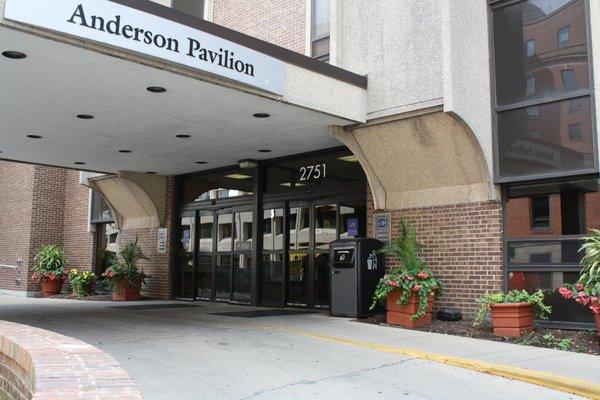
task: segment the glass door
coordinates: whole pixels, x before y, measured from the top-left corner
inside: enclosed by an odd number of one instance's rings
[[[195,251],[196,221],[195,212],[181,214],[180,223],[179,260],[180,265],[179,288],[179,297],[193,299],[194,295],[194,265]]]
[[[216,216],[217,222],[215,276],[215,298],[218,300],[231,300],[231,280],[232,276],[231,272],[232,264],[233,236],[233,215],[231,211],[220,211]]]
[[[306,306],[310,304],[309,288],[308,284],[309,280],[311,240],[310,236],[310,208],[309,203],[297,203],[290,205],[288,214],[289,226],[287,278],[287,287],[288,293],[287,304],[294,306]]]
[[[212,212],[200,212],[199,216],[198,237],[198,250],[196,260],[196,278],[197,298],[206,300],[210,300],[212,296],[213,256],[215,243],[214,234],[214,216]]]
[[[260,271],[261,283],[260,287],[261,293],[260,299],[261,305],[280,306],[284,306],[284,208],[276,204],[270,207],[266,206],[263,212],[262,226],[263,242],[261,270]]]
[[[251,278],[252,260],[253,238],[253,211],[235,210],[234,214],[234,244],[232,260],[233,260],[232,271],[232,297],[234,301],[249,303],[251,300]]]
[[[314,266],[313,283],[313,303],[315,307],[330,307],[330,287],[331,277],[329,271],[329,244],[338,238],[338,213],[336,204],[317,204],[313,206],[313,221],[311,229],[314,239],[314,244],[312,262]]]

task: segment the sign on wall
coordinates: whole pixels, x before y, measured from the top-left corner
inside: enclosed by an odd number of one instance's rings
[[[44,28],[54,31],[140,53],[180,64],[272,92],[280,95],[284,95],[285,63],[274,58],[211,34],[147,13],[105,0],[6,0],[5,11],[5,18],[11,20]]]
[[[379,240],[385,244],[389,244],[391,241],[391,213],[382,213],[380,214],[375,214],[373,217],[373,237],[378,240]]]
[[[168,232],[167,228],[159,228],[158,230],[158,234],[157,253],[160,254],[165,254],[167,250],[167,238]]]

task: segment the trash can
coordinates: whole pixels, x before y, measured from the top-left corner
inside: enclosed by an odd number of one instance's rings
[[[332,275],[331,284],[331,315],[361,318],[374,314],[369,309],[376,286],[385,273],[384,259],[383,254],[378,252],[384,244],[376,239],[364,238],[356,239],[341,239],[330,243],[330,271]]]

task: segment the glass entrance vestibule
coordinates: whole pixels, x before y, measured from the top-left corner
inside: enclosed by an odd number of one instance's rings
[[[179,186],[182,194],[178,232],[180,248],[175,267],[176,297],[180,298],[253,304],[269,306],[286,306],[328,308],[330,302],[329,244],[339,238],[364,236],[366,232],[366,178],[355,157],[345,148],[259,163],[254,169],[229,168],[183,177]],[[308,169],[312,169],[313,176],[308,177]],[[318,165],[320,173],[314,173]]]

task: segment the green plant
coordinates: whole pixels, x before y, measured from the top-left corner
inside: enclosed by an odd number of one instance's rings
[[[63,249],[59,246],[53,245],[46,245],[41,248],[39,252],[35,255],[34,260],[32,279],[36,281],[42,281],[63,279],[64,274],[64,270],[67,264]]]
[[[135,241],[127,243],[119,253],[124,262],[121,262],[117,259],[113,260],[112,264],[102,275],[109,284],[113,291],[117,291],[119,283],[124,280],[125,282],[125,286],[140,290],[148,276],[138,269],[138,263],[139,261],[148,259],[143,253],[141,248],[138,243],[138,238],[136,237]]]
[[[83,297],[87,296],[91,294],[93,289],[93,285],[98,277],[92,272],[88,271],[81,272],[76,269],[71,269],[69,272],[69,281],[74,292],[78,297]]]
[[[553,335],[551,334],[547,334],[543,336],[543,338],[547,346],[561,350],[566,351],[570,350],[574,348],[574,343],[569,339],[560,339],[560,340]]]
[[[389,295],[396,290],[400,291],[398,304],[406,305],[412,295],[418,295],[419,305],[417,311],[412,317],[413,322],[425,315],[429,298],[443,294],[443,287],[440,281],[434,278],[432,272],[426,264],[422,255],[423,248],[417,239],[418,235],[417,230],[404,220],[400,220],[401,236],[395,241],[383,248],[380,252],[394,253],[401,262],[401,266],[393,269],[380,280],[374,292],[373,303],[369,309],[373,310],[379,304],[385,304]]]
[[[552,311],[551,306],[544,304],[544,293],[540,290],[537,291],[531,294],[524,290],[513,290],[506,293],[499,292],[495,293],[489,293],[478,300],[480,307],[473,324],[475,326],[480,326],[490,310],[493,304],[516,303],[529,303],[533,305],[536,311],[536,317],[539,319],[546,319],[551,312]]]
[[[580,304],[584,306],[588,306],[594,314],[600,314],[600,308],[599,300],[600,294],[600,230],[593,229],[591,235],[584,238],[584,243],[579,250],[586,252],[581,261],[582,269],[578,281],[574,284],[567,284],[558,290],[561,295],[566,299],[573,299]]]

